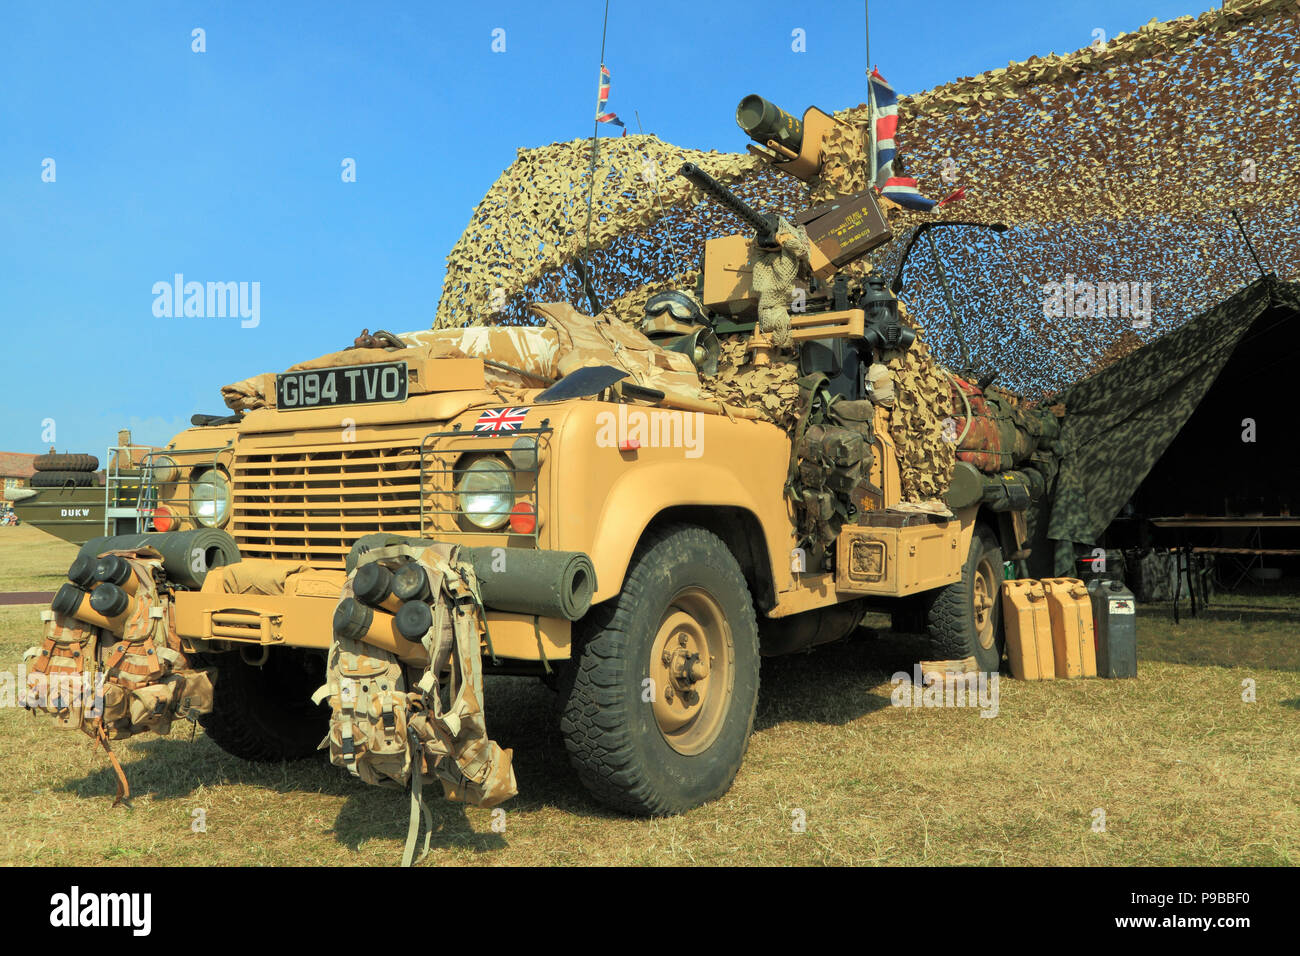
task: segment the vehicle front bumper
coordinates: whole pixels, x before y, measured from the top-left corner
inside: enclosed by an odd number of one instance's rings
[[[184,646],[191,651],[218,650],[249,645],[328,649],[332,641],[333,616],[347,576],[343,570],[305,568],[285,578],[283,593],[229,592],[224,567],[209,570],[201,590],[175,592],[176,625]],[[570,658],[571,623],[564,619],[486,610],[487,638],[483,642],[483,651],[501,658],[524,661],[561,660]],[[410,664],[423,665],[427,660],[422,646],[394,634],[392,644],[377,644]],[[269,566],[278,563],[256,559],[246,559],[240,563],[246,567],[259,563]]]

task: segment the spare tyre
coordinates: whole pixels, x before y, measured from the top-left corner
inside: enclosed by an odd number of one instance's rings
[[[83,471],[37,471],[31,479],[31,486],[35,488],[53,488],[64,487],[70,484],[74,487],[89,487],[96,483],[95,473]]]
[[[61,454],[51,453],[37,456],[34,461],[34,469],[39,472],[95,472],[99,466],[98,460],[94,455],[84,454]]]

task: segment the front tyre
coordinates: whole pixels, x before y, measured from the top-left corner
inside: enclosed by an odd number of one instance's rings
[[[1004,576],[1002,551],[992,531],[983,525],[977,525],[960,581],[936,590],[926,595],[926,622],[933,655],[940,660],[961,660],[974,657],[978,671],[993,673],[999,670],[1005,644],[1000,612],[1000,594]]]
[[[214,685],[213,712],[198,718],[207,736],[228,754],[251,761],[266,762],[301,759],[319,755],[318,747],[328,730],[329,714],[327,707],[312,704],[311,695],[324,680],[324,665],[319,656],[295,649],[278,649],[270,652],[263,666],[255,667],[242,660],[238,652],[225,653],[216,657],[217,675]]]
[[[680,525],[649,533],[636,552],[619,596],[593,608],[584,622],[585,639],[563,706],[561,729],[571,761],[584,785],[600,801],[622,811],[645,816],[679,813],[720,797],[730,788],[747,748],[756,710],[760,662],[757,625],[750,593],[739,564],[721,539],[703,528]]]

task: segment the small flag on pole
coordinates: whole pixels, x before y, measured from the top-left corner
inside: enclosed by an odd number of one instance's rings
[[[891,85],[873,67],[870,78],[875,105],[874,120],[875,146],[877,165],[877,176],[876,185],[880,194],[905,208],[918,211],[930,211],[938,205],[936,201],[923,196],[917,188],[916,180],[910,177],[894,175],[898,121],[898,97]]]
[[[626,128],[624,123],[619,119],[615,113],[606,111],[607,104],[610,92],[610,71],[603,63],[600,68],[600,75],[596,121],[600,123],[610,123],[623,128],[623,135],[626,135]]]

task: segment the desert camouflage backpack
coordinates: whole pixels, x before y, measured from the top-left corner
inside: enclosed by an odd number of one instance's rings
[[[486,807],[497,805],[517,793],[510,750],[504,750],[487,736],[482,700],[481,641],[487,630],[477,580],[470,562],[457,561],[455,545],[392,545],[367,551],[349,575],[339,604],[355,599],[354,581],[360,568],[377,561],[394,571],[413,561],[426,574],[430,625],[421,639],[424,665],[405,664],[392,652],[336,632],[329,655],[327,683],[317,691],[314,700],[328,699],[331,710],[330,730],[321,748],[329,747],[331,761],[370,784],[411,788],[411,817],[403,865],[411,864],[422,815],[427,829],[433,823],[421,790],[436,778],[448,798]],[[371,609],[376,621],[393,620],[383,608]],[[426,832],[422,856],[429,850],[430,834]]]
[[[185,654],[176,627],[174,606],[158,552],[148,548],[135,551],[115,551],[99,557],[121,557],[130,569],[122,588],[128,602],[125,610],[111,618],[112,628],[80,621],[74,617],[48,610],[41,615],[45,623],[44,642],[24,655],[32,662],[27,684],[27,709],[52,714],[58,727],[81,729],[103,746],[112,761],[119,780],[115,804],[129,799],[129,785],[107,741],[146,732],[169,733],[174,718],[194,720],[212,710],[212,672],[192,667]],[[74,685],[80,694],[67,692]]]

